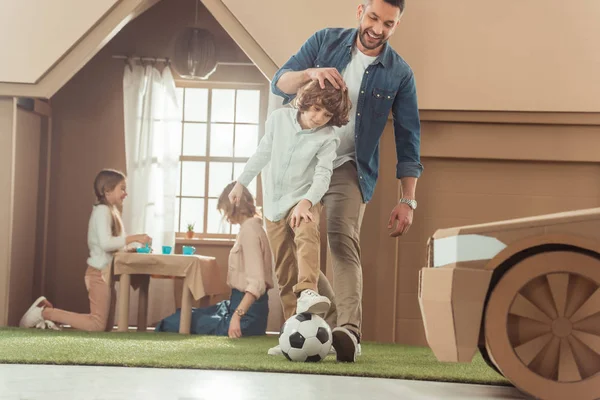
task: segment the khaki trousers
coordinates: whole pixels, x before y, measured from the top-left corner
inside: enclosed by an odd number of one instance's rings
[[[325,319],[330,325],[335,323],[337,315],[333,290],[326,277],[320,270],[320,241],[319,224],[323,205],[320,203],[313,206],[310,210],[314,218],[313,222],[302,221],[299,227],[292,229],[289,224],[293,208],[289,212],[286,218],[274,222],[265,218],[268,238],[275,262],[275,270],[278,281],[280,295],[285,321],[296,313],[296,305],[298,294],[305,289],[310,289],[329,298],[332,304],[329,310],[325,315]]]
[[[366,204],[362,202],[362,197],[358,182],[358,176],[356,166],[353,162],[346,162],[334,170],[332,175],[329,189],[322,199],[326,209],[327,231],[333,267],[333,275],[337,312],[337,326],[343,326],[360,336],[362,320],[362,299],[363,285],[362,270],[360,258],[360,230]]]

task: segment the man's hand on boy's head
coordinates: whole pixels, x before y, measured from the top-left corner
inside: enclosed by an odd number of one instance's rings
[[[335,68],[310,68],[305,71],[307,77],[314,81],[318,81],[322,90],[325,88],[325,80],[327,80],[337,89],[346,89],[346,84],[338,70]]]
[[[293,228],[299,227],[303,219],[305,222],[314,221],[314,217],[310,211],[312,204],[308,199],[302,199],[295,207],[292,213],[290,220],[290,227]]]

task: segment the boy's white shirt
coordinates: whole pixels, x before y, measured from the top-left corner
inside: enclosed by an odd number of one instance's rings
[[[320,202],[329,187],[339,140],[332,127],[303,130],[297,119],[298,110],[291,108],[282,108],[273,111],[266,122],[265,134],[261,140],[255,153],[248,161],[237,181],[246,187],[262,170],[263,196],[263,212],[265,217],[271,221],[275,222],[285,218],[289,211],[302,199],[307,199],[314,205]]]
[[[119,236],[116,237],[112,235],[111,227],[112,219],[111,211],[107,205],[100,204],[94,206],[89,220],[88,229],[88,244],[90,255],[87,261],[88,265],[97,269],[101,270],[110,265],[114,252],[124,249],[126,245],[126,236],[124,228]]]

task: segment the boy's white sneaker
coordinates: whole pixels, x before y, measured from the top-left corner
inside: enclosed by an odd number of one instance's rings
[[[297,312],[298,314],[306,312],[313,314],[324,314],[329,310],[331,303],[327,297],[320,295],[314,291],[309,289],[306,289],[301,292],[300,296],[297,301]]]

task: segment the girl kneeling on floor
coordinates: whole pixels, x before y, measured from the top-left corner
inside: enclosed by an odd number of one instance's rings
[[[263,228],[261,219],[258,215],[252,195],[245,187],[238,205],[234,206],[229,200],[228,196],[235,184],[234,181],[225,188],[218,201],[217,207],[229,224],[240,224],[240,229],[229,256],[227,283],[231,289],[230,299],[205,308],[193,308],[190,333],[195,334],[226,336],[233,338],[248,336],[265,335],[269,310],[267,291],[273,287],[272,266],[272,257],[266,233]],[[155,329],[159,332],[179,332],[180,309],[176,313],[162,320]]]
[[[96,177],[94,183],[94,189],[97,201],[93,208],[89,221],[88,230],[88,244],[90,255],[87,261],[87,268],[85,274],[85,284],[89,294],[90,308],[90,314],[75,313],[54,308],[43,296],[37,299],[21,319],[20,326],[26,328],[56,328],[55,323],[69,325],[75,329],[87,331],[111,331],[114,325],[115,289],[112,281],[111,267],[114,253],[134,243],[149,244],[152,238],[145,234],[126,236],[121,217],[123,202],[127,195],[126,188],[126,178],[124,174],[116,170],[104,169]]]

